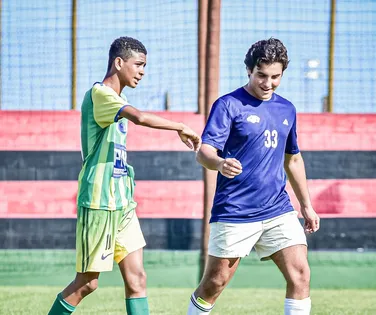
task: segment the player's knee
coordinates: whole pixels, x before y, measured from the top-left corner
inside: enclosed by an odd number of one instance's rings
[[[203,287],[205,291],[211,295],[213,295],[217,293],[217,292],[221,292],[225,287],[226,286],[228,281],[227,277],[222,276],[218,275],[218,276],[208,278],[208,280],[207,278],[204,284],[203,282]]]
[[[308,288],[310,283],[310,268],[307,266],[303,266],[296,269],[291,277],[291,285],[298,288]]]
[[[140,293],[146,290],[146,286],[147,278],[146,271],[142,270],[138,272],[128,276],[127,279],[127,288],[129,293],[131,294],[135,294]]]
[[[80,293],[83,297],[91,293],[97,289],[98,285],[98,275],[91,273],[77,273],[76,277],[74,281],[75,290]]]
[[[81,290],[83,295],[87,295],[95,291],[98,287],[98,279],[94,279],[87,282],[82,286],[82,290]]]

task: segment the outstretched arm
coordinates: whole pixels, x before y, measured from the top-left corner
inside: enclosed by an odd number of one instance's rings
[[[118,116],[126,118],[131,121],[135,124],[151,128],[177,131],[180,138],[189,148],[197,152],[200,147],[201,143],[201,139],[195,132],[185,125],[183,123],[172,121],[150,113],[144,112],[138,110],[132,106],[128,105],[128,106],[123,107],[119,115]]]
[[[212,146],[207,144],[203,144],[198,152],[196,159],[201,165],[210,170],[216,170],[220,172],[224,176],[229,178],[233,178],[238,175],[242,172],[242,167],[240,162],[234,158],[230,158],[224,159],[218,156],[217,149]]]
[[[131,121],[135,124],[157,129],[171,130],[180,131],[184,129],[184,124],[166,119],[156,115],[149,113],[141,111],[130,105],[123,107],[119,115],[118,116],[126,118]]]
[[[302,157],[300,153],[298,153],[293,155],[289,154],[285,154],[285,158],[284,167],[289,179],[290,183],[297,198],[300,204],[301,210],[302,215],[305,220],[304,228],[307,233],[311,233],[316,232],[319,228],[320,219],[314,210],[312,206],[307,185],[306,175],[305,170],[304,162]]]

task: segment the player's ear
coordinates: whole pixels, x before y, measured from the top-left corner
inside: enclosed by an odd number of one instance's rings
[[[116,57],[114,61],[115,68],[119,71],[122,67],[123,66],[123,62],[122,58],[118,57]]]
[[[247,65],[246,68],[248,77],[249,79],[252,72],[248,67]]]

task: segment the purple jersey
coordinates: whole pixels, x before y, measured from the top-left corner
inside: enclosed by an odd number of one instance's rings
[[[272,218],[293,210],[288,194],[285,190],[286,176],[284,169],[284,154],[295,154],[299,153],[296,130],[296,109],[292,103],[274,93],[271,99],[266,102],[251,96],[243,87],[221,97],[214,103],[202,137],[202,142],[218,149],[218,155],[224,158],[235,158],[242,164],[243,172],[231,180],[218,173],[216,189],[210,222],[254,222]]]

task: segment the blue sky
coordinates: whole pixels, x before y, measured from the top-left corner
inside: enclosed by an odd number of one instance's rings
[[[173,111],[196,111],[197,104],[197,1],[140,0],[136,2],[109,0],[80,0],[78,8],[78,30],[77,105],[81,103],[84,94],[93,82],[102,80],[106,70],[109,47],[114,38],[125,35],[136,37],[144,43],[148,50],[148,63],[145,77],[137,88],[123,90],[131,103],[143,110],[163,110],[163,94],[168,91]],[[221,22],[220,75],[219,82],[220,94],[227,93],[248,82],[243,59],[252,42],[273,36],[282,40],[287,47],[291,61],[278,92],[293,102],[299,112],[321,112],[322,99],[327,93],[327,69],[329,18],[330,1],[294,0],[261,2],[236,0],[222,0]],[[55,0],[7,0],[2,2],[2,44],[1,49],[2,85],[2,109],[66,110],[70,108],[71,91],[70,84],[71,69],[70,35],[71,1]],[[347,0],[337,0],[337,21],[336,25],[334,110],[339,113],[350,112],[376,112],[375,88],[376,30],[376,0],[351,1]],[[319,60],[318,79],[314,80],[306,78],[307,60]]]

